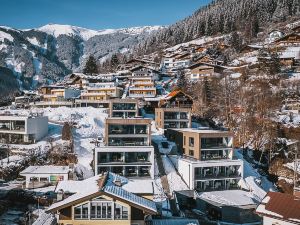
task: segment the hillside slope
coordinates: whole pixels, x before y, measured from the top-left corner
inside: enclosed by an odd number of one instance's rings
[[[0,26],[0,66],[8,68],[12,70],[18,80],[20,80],[21,87],[27,89],[34,88],[40,83],[47,83],[59,80],[72,71],[77,71],[81,70],[82,66],[89,55],[94,55],[98,60],[102,60],[115,53],[130,51],[131,47],[147,37],[150,33],[155,32],[162,28],[158,26],[137,27],[131,28],[102,30],[98,31],[84,28],[67,25],[49,24],[36,29],[19,30],[8,27]]]

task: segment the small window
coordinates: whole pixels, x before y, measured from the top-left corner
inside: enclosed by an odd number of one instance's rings
[[[186,136],[184,136],[184,145],[186,145]]]
[[[194,156],[194,150],[189,149],[191,150],[189,150],[189,155],[192,156]]]
[[[189,139],[189,145],[190,147],[194,147],[194,139],[195,138],[191,137]]]

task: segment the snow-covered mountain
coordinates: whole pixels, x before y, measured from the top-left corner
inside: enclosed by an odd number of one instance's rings
[[[85,62],[86,58],[91,55],[102,61],[115,53],[122,53],[131,51],[132,47],[153,33],[163,28],[160,26],[150,26],[116,29],[94,30],[70,25],[48,24],[38,28],[20,30],[4,26],[0,26],[0,67],[7,68],[11,70],[21,85],[21,88],[30,88],[34,87],[39,83],[45,83],[57,80],[63,77],[67,74],[73,71],[80,71]]]
[[[47,25],[37,28],[36,30],[44,32],[57,38],[60,35],[77,36],[81,37],[85,41],[95,36],[100,35],[112,34],[119,33],[134,35],[139,35],[145,33],[150,33],[154,31],[156,31],[162,28],[161,26],[152,26],[134,27],[130,28],[110,29],[98,30],[88,29],[76,26],[67,25],[55,24],[47,24]]]

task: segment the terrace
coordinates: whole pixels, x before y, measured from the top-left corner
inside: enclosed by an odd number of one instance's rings
[[[144,146],[148,145],[148,138],[138,137],[133,138],[123,137],[118,137],[114,138],[109,138],[108,141],[108,146]]]
[[[98,166],[98,174],[102,174],[100,173],[109,171],[122,176],[134,178],[135,177],[150,177],[150,172],[151,166]]]
[[[98,164],[109,163],[150,163],[150,153],[146,152],[115,152],[111,153],[105,152],[106,153],[101,152],[99,153],[98,154]]]
[[[148,132],[147,125],[117,125],[111,124],[113,125],[109,125],[108,131],[109,135],[114,135],[131,134],[147,134]]]
[[[0,131],[18,131],[22,132],[25,131],[25,121],[23,120],[1,120],[0,123]]]
[[[195,181],[195,188],[196,190],[201,192],[214,191],[223,190],[238,189],[238,180],[236,179],[229,179],[225,180],[219,180],[201,181]]]
[[[216,138],[201,138],[201,149],[205,149],[218,148],[232,148],[232,144],[228,144],[229,142],[229,137],[220,137]]]
[[[195,180],[205,179],[224,178],[234,178],[241,177],[241,173],[239,171],[240,166],[217,166],[215,167],[201,167],[195,168]]]
[[[113,103],[113,107],[112,105],[113,110],[130,110],[135,111],[137,106],[136,105],[135,103]]]

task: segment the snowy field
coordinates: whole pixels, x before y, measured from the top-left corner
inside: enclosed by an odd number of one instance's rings
[[[48,116],[49,122],[49,126],[48,135],[42,140],[35,144],[29,145],[12,145],[12,147],[19,148],[20,150],[33,149],[37,149],[42,152],[47,150],[47,141],[50,137],[57,141],[61,138],[61,134],[62,126],[64,122],[72,122],[76,124],[73,135],[74,135],[74,142],[75,146],[74,150],[77,155],[78,159],[78,164],[76,168],[82,172],[85,179],[93,175],[93,172],[90,164],[93,158],[93,150],[96,146],[90,142],[94,140],[99,136],[103,135],[105,123],[105,119],[107,116],[106,109],[99,109],[91,107],[83,108],[74,108],[60,107],[58,108],[33,109],[31,110],[9,110],[10,113],[15,114],[28,115],[31,113],[42,113],[46,116]],[[20,157],[14,156],[10,161],[10,165],[15,162],[19,162]],[[7,160],[3,159],[2,162],[5,167]]]

